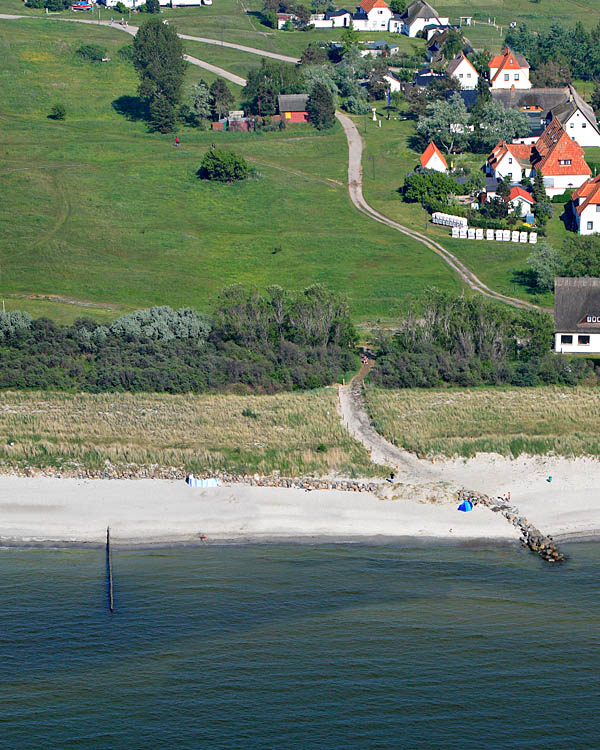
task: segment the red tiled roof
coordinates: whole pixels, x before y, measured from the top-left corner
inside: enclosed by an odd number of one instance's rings
[[[579,188],[573,192],[572,198],[576,200],[583,197],[584,199],[580,205],[576,207],[576,210],[579,215],[590,205],[600,205],[600,175],[593,179],[590,179]]]
[[[546,176],[591,175],[591,170],[585,161],[583,149],[573,140],[569,137],[558,119],[554,118],[533,146],[531,160],[532,166]]]
[[[504,141],[500,141],[493,150],[488,159],[490,166],[494,167],[509,153],[520,163],[529,161],[531,156],[532,146],[525,144],[508,144]]]
[[[433,156],[437,154],[437,155],[441,160],[446,170],[448,167],[447,163],[443,155],[433,141],[431,141],[420,158],[420,162],[423,168],[426,168],[429,162]]]
[[[498,68],[491,81],[492,82],[499,76],[501,72],[508,70],[514,70],[529,69],[529,65],[526,59],[521,55],[514,53],[510,48],[506,47],[500,55],[497,55],[491,59],[488,65],[490,70]]]
[[[522,199],[532,204],[535,202],[532,195],[523,188],[519,186],[512,186],[510,193],[509,200],[514,200],[518,198]]]
[[[367,14],[375,8],[385,8],[389,9],[389,7],[384,0],[362,0],[360,6]]]

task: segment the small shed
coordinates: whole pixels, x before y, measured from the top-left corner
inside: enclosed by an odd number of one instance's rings
[[[278,107],[280,115],[285,122],[299,123],[308,122],[308,114],[306,108],[309,94],[293,94],[289,95],[278,95]]]

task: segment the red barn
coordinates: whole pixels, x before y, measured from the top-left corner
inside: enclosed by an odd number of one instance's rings
[[[287,123],[299,123],[308,122],[308,114],[306,110],[306,106],[308,98],[308,94],[294,94],[290,95],[278,95],[278,108],[282,119]]]

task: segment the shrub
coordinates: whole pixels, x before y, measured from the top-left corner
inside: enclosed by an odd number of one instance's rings
[[[134,49],[133,44],[126,44],[119,49],[117,55],[123,60],[129,62],[133,62],[134,54]]]
[[[257,419],[258,415],[248,407],[242,410],[241,415],[248,418]]]
[[[102,61],[102,59],[107,57],[107,49],[95,44],[87,44],[80,46],[75,53],[83,59],[94,62]]]
[[[344,110],[352,114],[360,115],[369,113],[371,109],[370,105],[364,97],[350,95],[343,105]]]
[[[145,12],[150,13],[160,13],[160,7],[159,0],[146,0],[144,8]]]
[[[572,200],[572,191],[568,189],[561,194],[552,197],[552,203],[565,204]]]
[[[200,178],[215,181],[230,182],[247,179],[249,172],[248,167],[244,157],[232,151],[223,149],[216,149],[205,152],[200,168],[197,173]]]
[[[118,1],[114,7],[114,8],[116,12],[122,14],[126,14],[128,10],[126,6],[123,3],[119,1],[119,3]]]
[[[39,9],[44,8],[46,4],[46,0],[27,0],[25,4],[27,7]]]
[[[51,119],[58,120],[66,120],[66,108],[64,104],[60,103],[57,103],[52,106],[49,116]]]

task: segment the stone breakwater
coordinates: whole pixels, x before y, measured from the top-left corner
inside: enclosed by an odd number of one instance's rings
[[[483,505],[487,507],[493,512],[499,512],[514,526],[521,532],[521,543],[549,563],[565,562],[569,557],[560,552],[552,537],[544,534],[519,513],[518,509],[508,501],[502,498],[492,498],[482,493],[462,489],[458,492],[459,501],[469,500],[475,505]]]
[[[141,468],[120,468],[109,466],[98,470],[80,468],[67,470],[50,467],[42,469],[31,467],[20,469],[0,469],[0,473],[9,474],[13,476],[67,478],[97,480],[130,479],[130,480],[153,479],[184,481],[190,473],[180,468],[145,467]],[[331,489],[354,492],[374,492],[380,487],[380,483],[351,479],[333,478],[282,477],[276,473],[265,476],[254,474],[250,475],[216,472],[193,475],[199,479],[213,477],[220,479],[225,484],[239,483],[251,486],[278,487],[304,489],[308,491]]]

